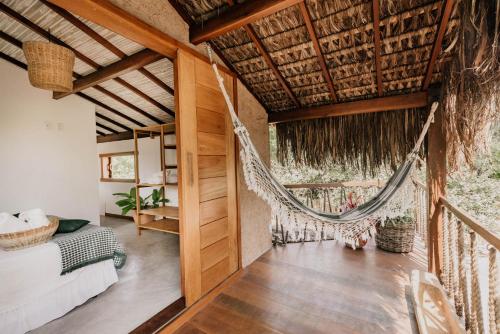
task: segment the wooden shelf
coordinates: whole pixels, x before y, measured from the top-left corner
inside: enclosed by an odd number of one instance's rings
[[[150,187],[162,187],[163,185],[162,183],[158,184],[142,183],[144,184],[139,184],[135,186],[139,188]],[[176,182],[174,183],[167,183],[164,185],[171,186],[176,186],[179,184]]]
[[[157,216],[161,216],[166,218],[175,219],[179,220],[179,211],[178,207],[169,206],[165,206],[163,207],[155,208],[142,210],[141,209],[140,214],[150,215]]]
[[[164,185],[160,183],[160,184],[144,183],[141,184],[137,184],[136,187],[140,188],[147,187],[161,187]]]
[[[153,230],[170,233],[177,234],[179,234],[179,221],[174,219],[170,219],[166,218],[167,219],[155,220],[153,221],[148,223],[139,225],[140,229],[148,229]]]
[[[178,147],[174,144],[170,145],[164,145],[164,148],[167,149],[175,149]]]
[[[165,168],[168,169],[177,169],[178,168],[177,165],[165,165]]]

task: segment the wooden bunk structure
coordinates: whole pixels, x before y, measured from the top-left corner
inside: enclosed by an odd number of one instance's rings
[[[177,187],[179,183],[167,183],[167,170],[177,168],[177,165],[167,165],[165,150],[176,150],[178,146],[165,144],[165,136],[174,133],[175,123],[165,123],[167,124],[156,125],[135,129],[133,130],[134,134],[135,188],[136,186],[136,203],[140,203],[140,190],[144,188],[154,187],[159,188],[164,198],[166,194],[167,187]],[[148,229],[168,233],[179,234],[179,211],[178,207],[168,206],[161,202],[161,206],[156,208],[141,209],[138,205],[137,212],[137,228],[139,236],[142,229]],[[162,182],[157,184],[147,183],[142,183],[139,176],[139,147],[138,140],[141,134],[148,134],[152,137],[159,136],[159,145],[160,163],[162,175]],[[143,219],[145,216],[162,217],[158,220],[152,219]]]

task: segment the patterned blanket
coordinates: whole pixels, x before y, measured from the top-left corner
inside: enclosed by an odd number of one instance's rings
[[[119,269],[123,267],[126,261],[126,254],[124,249],[118,241],[114,231],[108,227],[102,227],[90,225],[86,225],[77,231],[72,233],[58,234],[54,235],[51,241],[59,246],[61,252],[62,262],[62,270],[61,275],[63,275],[77,269],[91,264],[110,259],[114,260],[115,268]]]

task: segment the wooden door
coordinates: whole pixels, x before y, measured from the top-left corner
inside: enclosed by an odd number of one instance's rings
[[[176,62],[176,92],[177,104],[176,123],[177,129],[180,193],[180,217],[182,282],[187,305],[193,303],[237,270],[239,266],[236,172],[235,149],[235,139],[226,104],[219,88],[211,66],[206,62],[180,49]],[[226,89],[233,99],[233,77],[223,72]]]

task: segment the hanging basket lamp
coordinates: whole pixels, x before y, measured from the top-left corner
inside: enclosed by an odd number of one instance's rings
[[[23,51],[27,60],[28,68],[28,73],[30,82],[34,87],[59,92],[70,92],[73,88],[72,74],[75,60],[75,56],[73,52],[67,48],[53,43],[40,41],[29,41],[23,43]]]

